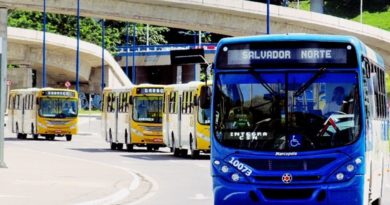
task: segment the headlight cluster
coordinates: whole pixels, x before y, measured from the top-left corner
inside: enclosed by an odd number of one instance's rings
[[[44,129],[47,129],[47,126],[42,123],[38,122],[37,123],[38,127],[40,127]]]
[[[221,176],[226,180],[233,182],[247,182],[247,180],[245,176],[241,174],[238,170],[226,163],[221,160],[215,159],[217,160],[214,160],[212,164],[213,164],[214,170],[216,170],[217,174]]]
[[[346,163],[342,166],[337,169],[330,177],[328,180],[328,182],[341,182],[350,180],[353,176],[355,176],[358,170],[362,168],[363,158],[361,157],[356,157],[355,159]]]
[[[143,133],[138,130],[134,128],[131,128],[131,131],[137,135],[141,137],[145,136],[144,135]]]

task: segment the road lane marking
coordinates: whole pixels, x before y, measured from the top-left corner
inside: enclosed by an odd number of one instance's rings
[[[57,154],[42,151],[38,151],[33,149],[27,148],[18,148],[23,149],[38,153],[55,156],[62,158],[64,158],[81,161],[92,163],[107,167],[119,169],[126,172],[133,177],[133,179],[129,187],[121,189],[115,193],[103,198],[95,200],[78,203],[76,205],[89,205],[104,204],[102,205],[109,204],[114,204],[123,200],[129,196],[130,192],[138,188],[140,184],[140,175],[147,181],[152,184],[151,192],[143,196],[134,202],[130,203],[131,205],[136,204],[145,200],[153,196],[157,192],[158,188],[158,184],[152,178],[148,176],[132,170],[121,167],[108,164],[85,159],[78,158],[69,156],[65,156]]]
[[[208,197],[207,197],[203,194],[202,193],[198,193],[193,197],[189,197],[189,199],[196,200],[206,200],[210,198]]]
[[[26,198],[26,196],[14,195],[0,195],[0,198]]]

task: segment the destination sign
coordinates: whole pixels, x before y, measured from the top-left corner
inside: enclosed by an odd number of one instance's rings
[[[137,88],[136,93],[139,94],[162,94],[164,93],[164,89],[162,88]]]
[[[293,68],[316,67],[353,67],[357,66],[356,52],[353,46],[347,43],[323,42],[263,42],[261,43],[257,42],[255,43],[247,43],[227,45],[221,46],[217,58],[217,68],[238,68],[242,67],[265,68],[285,68],[289,67]]]
[[[334,49],[328,48],[306,48],[302,49],[266,49],[252,50],[248,49],[236,50],[228,50],[228,65],[256,64],[267,63],[274,61],[290,62],[303,63],[328,63],[345,64],[347,61],[347,49],[335,48]]]
[[[71,97],[75,97],[75,93],[70,91],[43,91],[42,95],[45,96],[58,96]]]

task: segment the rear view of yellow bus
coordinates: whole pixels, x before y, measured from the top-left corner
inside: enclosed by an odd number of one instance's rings
[[[160,85],[141,84],[134,87],[132,91],[132,98],[131,102],[132,106],[130,118],[131,136],[130,143],[133,145],[142,146],[146,146],[148,151],[157,150],[161,147],[165,146],[163,142],[162,135],[162,110],[164,86]]]
[[[9,104],[8,109],[9,117],[9,123],[13,132],[17,134],[17,138],[22,139],[26,138],[27,134],[31,134],[35,140],[39,135],[45,137],[49,140],[54,140],[55,137],[66,137],[66,141],[71,141],[72,135],[77,134],[78,110],[78,93],[74,90],[47,88],[32,88],[30,89],[20,89],[11,91],[9,97]]]

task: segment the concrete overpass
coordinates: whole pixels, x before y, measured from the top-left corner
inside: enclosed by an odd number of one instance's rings
[[[266,4],[242,0],[129,0],[80,0],[81,15],[102,18],[135,22],[172,27],[194,30],[200,30],[234,36],[247,35],[264,34],[266,25]],[[382,54],[385,60],[387,65],[390,65],[390,33],[380,29],[350,21],[326,15],[299,10],[271,5],[271,31],[274,33],[287,33],[296,32],[313,33],[344,34],[356,36],[362,40],[368,45]],[[20,9],[42,11],[43,7],[43,0],[0,0],[0,5],[13,9]],[[47,0],[47,11],[49,12],[76,15],[76,1],[69,1]]]
[[[50,33],[46,33],[46,59],[48,86],[55,87],[63,87],[66,81],[74,82],[76,73],[76,39]],[[40,88],[42,80],[42,42],[43,34],[39,31],[8,27],[8,64],[24,65],[22,67],[33,69],[37,71],[37,84]],[[81,91],[86,92],[99,91],[101,82],[101,47],[84,41],[80,41],[80,70],[79,74]],[[126,77],[121,68],[109,52],[105,50],[105,82],[107,86],[111,86],[130,85],[131,83]],[[14,74],[13,81],[26,81],[22,77],[26,70],[22,69]]]

